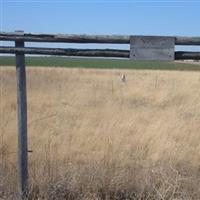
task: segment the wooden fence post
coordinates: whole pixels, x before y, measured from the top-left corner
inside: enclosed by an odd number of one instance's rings
[[[26,86],[26,78],[25,61],[25,57],[24,53],[16,53],[16,69],[17,89],[17,94],[18,114],[18,179],[19,195],[19,199],[26,199],[28,191],[28,157],[27,136],[27,107]],[[24,41],[16,41],[15,43],[15,47],[24,47]]]

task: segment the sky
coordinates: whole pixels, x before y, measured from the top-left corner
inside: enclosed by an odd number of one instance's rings
[[[54,33],[99,34],[116,34],[139,35],[165,35],[196,36],[200,36],[200,0],[181,0],[164,0],[162,1],[154,0],[105,0],[37,0],[0,0],[0,31],[5,31],[12,32],[16,30],[23,30],[26,32]]]

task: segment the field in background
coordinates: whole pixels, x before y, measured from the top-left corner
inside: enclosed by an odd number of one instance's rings
[[[110,70],[59,68],[30,68],[27,71],[28,111],[28,130],[29,150],[33,151],[29,156],[30,182],[30,199],[72,199],[188,199],[200,199],[200,107],[200,72],[194,72],[123,70]],[[13,199],[16,191],[16,151],[17,147],[16,98],[16,90],[15,69],[11,67],[1,67],[0,72],[1,100],[0,109],[0,199]],[[123,83],[120,78],[123,73],[127,75],[127,82]]]
[[[134,61],[123,59],[112,59],[84,58],[80,58],[58,57],[30,57],[26,56],[26,65],[29,66],[43,66],[54,67],[58,66],[61,67],[86,68],[90,68],[111,69],[147,69],[168,70],[186,70],[193,71],[200,70],[200,65],[196,65],[189,63],[185,62],[185,63],[156,61]],[[0,66],[15,66],[15,57],[7,56],[0,56]]]

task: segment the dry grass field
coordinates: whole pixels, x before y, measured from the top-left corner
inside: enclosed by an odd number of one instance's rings
[[[157,71],[133,70],[111,70],[56,68],[30,68],[27,71],[28,107],[28,136],[29,150],[34,151],[29,156],[29,184],[30,188],[29,199],[86,199],[90,200],[111,199],[158,199],[179,200],[200,199],[200,72]],[[16,199],[16,154],[17,144],[16,83],[14,67],[1,67],[0,72],[0,115],[0,199]],[[120,79],[121,74],[126,74],[127,82],[123,83]]]

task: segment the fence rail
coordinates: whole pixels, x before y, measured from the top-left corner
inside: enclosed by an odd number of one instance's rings
[[[190,52],[182,51],[178,51],[176,52],[175,53],[175,60],[200,60],[200,52]]]
[[[14,41],[21,40],[25,42],[55,42],[60,43],[58,42],[77,43],[95,43],[114,44],[129,44],[130,42],[130,35],[97,35],[77,34],[44,34],[36,33],[6,32],[0,32],[0,40],[5,41]],[[175,45],[200,45],[200,37],[190,37],[174,36],[170,36],[174,38],[175,38]],[[151,36],[154,37],[158,37],[156,36]]]
[[[56,42],[79,43],[98,43],[121,44],[129,44],[130,42],[130,36],[116,35],[86,35],[80,34],[82,35],[72,34],[43,34],[23,33],[25,34],[19,33],[12,33],[0,32],[0,40],[9,41],[14,41],[21,40],[25,42]]]
[[[199,60],[200,58],[200,52],[191,52],[187,51],[177,52],[176,53],[174,49],[175,45],[200,45],[200,37],[192,37],[170,36],[172,37],[164,36],[143,36],[121,35],[104,35],[64,34],[50,34],[30,33],[26,33],[20,31],[16,32],[0,32],[0,41],[29,42],[38,42],[61,43],[73,43],[84,44],[88,43],[105,44],[130,44],[130,49],[131,50],[115,49],[86,49],[64,48],[55,48],[23,47],[23,48],[7,46],[0,46],[0,53],[14,54],[19,53],[27,54],[46,55],[78,56],[95,57],[111,57],[128,58],[136,60],[188,60],[186,59]],[[167,47],[166,42],[162,45],[162,41],[166,39],[168,41],[172,40],[171,48]],[[133,42],[131,42],[131,38],[135,38]],[[141,38],[138,43],[137,38]]]
[[[18,53],[30,54],[49,55],[58,55],[69,56],[73,56],[100,57],[116,57],[129,58],[129,50],[125,50],[107,49],[76,49],[70,48],[66,49],[60,48],[40,48],[28,47],[24,48],[6,47],[0,47],[0,53],[9,53],[13,54]]]
[[[76,49],[70,48],[66,49],[60,48],[43,48],[27,47],[22,48],[16,47],[18,48],[12,47],[1,47],[0,45],[0,53],[14,54],[18,53],[25,54],[29,54],[46,55],[71,56],[90,57],[108,57],[129,58],[130,56],[130,51],[128,50],[105,49]],[[175,51],[175,60],[200,60],[200,52],[199,52],[198,52],[177,51],[176,53]]]

